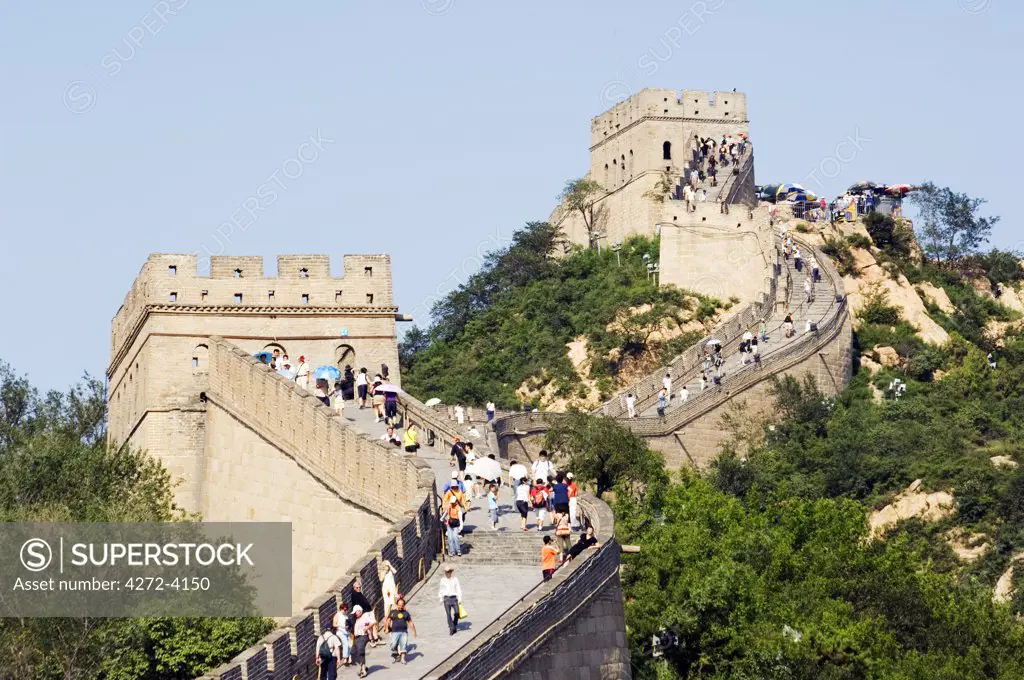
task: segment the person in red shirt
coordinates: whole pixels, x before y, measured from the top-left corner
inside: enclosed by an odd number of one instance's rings
[[[551,579],[554,572],[558,566],[558,559],[559,551],[553,546],[551,536],[547,535],[543,537],[543,546],[541,552],[541,561],[543,580],[547,581]]]

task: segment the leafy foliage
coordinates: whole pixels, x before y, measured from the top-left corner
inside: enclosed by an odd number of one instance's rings
[[[755,491],[745,498],[730,497],[703,479],[685,475],[664,494],[639,502],[625,498],[616,505],[622,539],[642,544],[641,553],[628,557],[624,574],[627,619],[637,678],[815,678],[1016,678],[1024,671],[1024,638],[1007,610],[993,605],[986,590],[929,569],[910,540],[868,542],[863,506],[852,501],[765,496]],[[649,640],[665,628],[680,640],[656,660]]]
[[[906,259],[910,254],[913,241],[912,229],[902,221],[897,222],[891,216],[876,212],[870,212],[864,218],[864,224],[875,246],[891,257],[899,261]]]
[[[591,415],[578,411],[572,411],[556,421],[545,436],[545,446],[568,457],[568,466],[580,479],[594,482],[598,497],[613,488],[638,493],[649,485],[663,483],[666,479],[663,456],[648,449],[645,441],[611,418]]]
[[[577,214],[582,218],[588,237],[590,247],[596,247],[598,235],[602,228],[605,215],[603,206],[599,206],[598,202],[606,193],[603,187],[596,181],[586,178],[581,178],[574,180],[569,180],[558,198],[568,212]]]
[[[529,377],[553,382],[559,394],[568,394],[579,388],[579,379],[567,356],[567,343],[581,336],[587,337],[591,360],[590,375],[609,391],[623,362],[650,349],[650,339],[663,320],[674,324],[684,315],[708,319],[722,303],[667,287],[659,289],[648,276],[646,263],[658,260],[658,241],[638,237],[627,240],[618,254],[608,250],[579,251],[560,259],[552,255],[562,242],[558,229],[546,223],[532,223],[516,233],[510,247],[488,255],[483,269],[435,305],[430,329],[410,329],[400,347],[404,388],[424,398],[439,397],[445,402],[482,404],[490,400],[507,409],[521,406],[516,390]],[[650,309],[621,319],[623,310],[648,305]],[[680,349],[678,341],[664,352]],[[610,352],[618,357],[612,362],[605,358]]]
[[[154,458],[128,448],[110,449],[105,444],[105,406],[102,383],[88,377],[66,393],[52,392],[41,398],[24,377],[17,376],[5,362],[0,366],[0,521],[91,522],[161,522],[182,519],[184,514],[174,505],[170,476]],[[196,677],[225,661],[269,632],[273,622],[258,618],[228,619],[186,618],[164,619],[7,619],[0,620],[0,677],[48,679],[167,680]]]
[[[992,228],[999,220],[999,216],[983,217],[977,214],[980,207],[986,203],[985,199],[971,197],[964,193],[957,193],[946,187],[938,187],[929,181],[920,186],[911,196],[911,200],[920,210],[921,218],[918,230],[924,253],[934,261],[949,264],[976,252],[989,238]]]

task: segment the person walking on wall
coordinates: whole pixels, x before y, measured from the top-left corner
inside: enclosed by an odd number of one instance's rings
[[[354,664],[358,665],[359,669],[358,677],[364,677],[367,675],[366,660],[366,648],[369,641],[369,630],[374,627],[374,620],[371,612],[366,611],[359,605],[353,606],[353,613],[356,617],[354,628],[354,638],[352,658]]]
[[[360,370],[356,377],[357,394],[359,403],[359,408],[362,409],[366,407],[366,403],[368,388],[368,379],[367,370],[365,367],[360,369]]]
[[[352,633],[348,606],[341,601],[338,609],[333,618],[332,624],[335,631],[341,642],[340,665],[351,665],[351,645],[352,641],[351,637]]]
[[[488,401],[486,404],[487,422],[491,422],[495,416],[496,407],[493,401]]]
[[[516,484],[514,490],[515,506],[521,517],[521,531],[528,531],[527,523],[530,506],[530,495],[531,487],[525,475]]]
[[[579,490],[573,474],[570,472],[565,476],[568,481],[569,503],[569,515],[571,528],[578,526],[578,502]]]
[[[657,403],[657,412],[659,417],[664,417],[665,413],[668,403],[668,399],[666,390],[663,387],[659,392]]]
[[[450,563],[444,566],[444,575],[440,581],[439,588],[439,597],[444,607],[450,635],[457,633],[463,595],[459,581],[453,574],[454,568]]]
[[[411,629],[413,636],[416,637],[416,629],[411,616],[407,609],[404,598],[399,598],[389,613],[385,623],[386,630],[389,634],[389,642],[393,661],[400,661],[402,665],[406,663],[406,658],[409,630]]]
[[[552,540],[551,536],[547,535],[543,537],[543,545],[541,551],[541,558],[542,576],[544,581],[550,580],[558,565],[558,558],[559,552],[552,544]]]
[[[304,389],[308,389],[310,370],[309,365],[306,360],[304,355],[299,357],[299,362],[296,371],[296,383]]]
[[[626,401],[627,413],[629,418],[635,418],[637,417],[635,405],[636,403],[636,398],[632,393],[628,393],[626,397]]]
[[[342,658],[342,642],[335,632],[334,627],[329,627],[317,638],[315,663],[318,668],[318,676],[320,680],[336,680],[339,665]]]

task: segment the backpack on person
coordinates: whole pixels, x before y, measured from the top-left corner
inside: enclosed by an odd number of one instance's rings
[[[531,501],[534,508],[546,507],[546,491],[541,487],[534,486],[530,491]]]
[[[329,663],[331,659],[334,656],[330,648],[329,641],[329,634],[322,635],[322,640],[318,652],[321,663],[325,665]]]

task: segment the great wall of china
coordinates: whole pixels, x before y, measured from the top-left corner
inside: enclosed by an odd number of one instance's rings
[[[211,521],[293,521],[293,615],[262,641],[204,677],[234,680],[313,680],[314,641],[358,579],[379,615],[384,561],[395,567],[399,590],[408,595],[419,626],[442,613],[431,590],[442,551],[436,492],[447,473],[446,451],[460,431],[445,408],[430,408],[404,394],[399,408],[404,427],[416,423],[432,446],[411,457],[378,441],[381,428],[362,412],[340,416],[308,392],[252,358],[254,353],[273,346],[316,365],[390,366],[392,381],[400,383],[390,261],[386,255],[344,256],[343,276],[333,277],[326,256],[279,256],[276,277],[264,276],[262,258],[212,257],[209,276],[199,276],[195,255],[153,255],[148,259],[113,322],[109,390],[111,440],[149,450],[178,479],[177,502]],[[676,381],[692,381],[699,370],[701,348],[696,346],[602,405],[596,412],[619,419],[663,453],[671,466],[708,464],[724,436],[718,423],[730,400],[743,399],[754,407],[766,407],[769,376],[812,373],[825,390],[838,393],[850,378],[851,329],[841,278],[821,252],[822,281],[815,285],[815,303],[802,304],[802,276],[780,254],[765,211],[753,204],[753,152],[748,149],[708,202],[691,213],[670,197],[659,203],[646,197],[663,171],[682,177],[690,167],[682,153],[662,169],[670,148],[687,149],[695,134],[728,134],[746,127],[745,98],[740,93],[647,90],[594,119],[591,175],[613,161],[620,175],[606,179],[609,239],[620,239],[631,232],[661,233],[662,281],[725,297],[734,294],[745,304],[713,332],[723,343],[729,369],[722,383],[659,417],[649,414],[663,375],[670,370]],[[450,644],[426,643],[421,658],[405,667],[374,669],[382,678],[631,678],[619,576],[620,560],[610,508],[586,494],[580,507],[603,543],[541,583],[536,534],[468,532],[469,555],[455,564],[468,583],[508,569],[509,579],[479,598],[469,636]],[[518,413],[499,416],[486,436],[495,453],[531,458],[555,413]],[[764,320],[772,337],[759,365],[736,366],[736,347],[743,332]],[[778,328],[787,309],[795,311],[801,327],[793,341],[782,342]],[[624,419],[624,392],[637,394],[641,418]],[[552,216],[575,241],[583,238],[571,215]],[[728,264],[710,270],[695,248]],[[719,196],[732,208],[726,215],[716,201]],[[803,332],[804,320],[814,321],[815,330]]]

